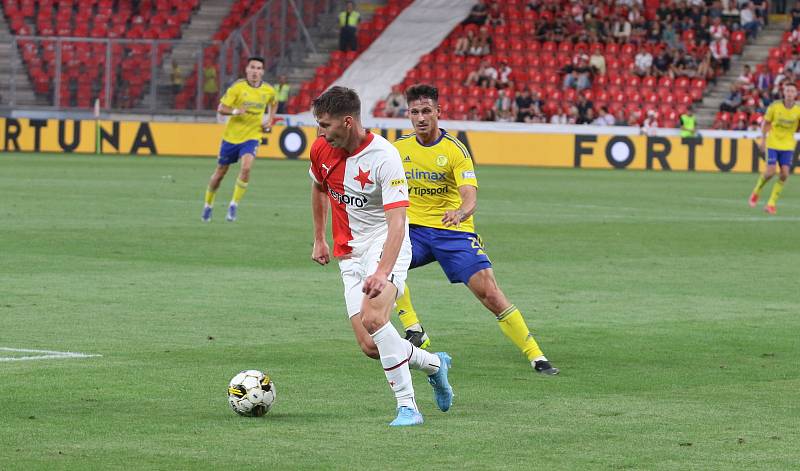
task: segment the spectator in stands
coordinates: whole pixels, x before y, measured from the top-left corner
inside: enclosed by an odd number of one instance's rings
[[[472,7],[469,16],[461,23],[465,25],[471,24],[475,24],[481,26],[486,23],[489,11],[487,5],[485,4],[485,0],[480,0]]]
[[[498,3],[499,2],[494,1],[489,7],[488,13],[486,19],[486,24],[493,26],[501,26],[506,23],[504,15]]]
[[[727,27],[722,23],[721,18],[714,18],[711,25],[708,30],[712,41],[715,40],[726,38],[730,35]]]
[[[773,82],[773,77],[771,73],[768,68],[764,67],[757,71],[755,78],[755,85],[756,89],[763,90],[771,90]]]
[[[744,131],[748,129],[748,125],[746,120],[744,116],[740,116],[733,124],[732,128],[731,129],[735,131]]]
[[[669,49],[674,49],[678,48],[680,44],[678,40],[678,37],[672,24],[667,22],[663,29],[662,37],[662,41],[666,44]]]
[[[595,50],[590,57],[589,64],[593,70],[594,75],[606,75],[606,63],[604,55],[598,50]]]
[[[476,39],[472,43],[468,52],[469,55],[478,56],[483,56],[491,54],[492,39],[489,33],[488,27],[484,26],[480,28],[480,29]]]
[[[800,53],[794,51],[791,58],[784,65],[784,70],[792,73],[796,75],[800,72]]]
[[[800,26],[798,26],[792,31],[787,40],[792,46],[796,47],[800,45]]]
[[[473,107],[472,105],[468,111],[468,113],[466,119],[470,121],[479,121],[482,119],[481,118],[478,107],[473,105]]]
[[[579,115],[576,124],[587,124],[585,125],[592,124],[595,120],[595,112],[593,108],[586,109],[585,115]]]
[[[657,22],[652,22],[648,28],[645,38],[647,42],[652,45],[659,43],[662,41],[663,32],[662,34],[661,24]]]
[[[730,65],[730,54],[728,46],[728,42],[726,38],[723,37],[712,40],[710,47],[712,57],[716,65],[720,66],[724,72],[728,72]]]
[[[619,109],[615,115],[614,126],[628,126],[629,124],[624,112],[624,110],[620,109]]]
[[[768,20],[769,16],[767,10],[767,4],[766,0],[751,0],[751,3],[754,5],[756,16],[762,26],[768,24]],[[786,10],[785,1],[781,0],[784,5],[777,10],[785,13]]]
[[[284,75],[280,75],[279,78],[278,83],[273,86],[276,92],[276,97],[278,105],[277,108],[277,113],[283,114],[287,113],[287,106],[289,98],[291,86],[287,83],[287,77]]]
[[[535,109],[537,106],[534,101],[530,88],[525,87],[515,99],[516,119],[517,122],[528,122],[536,113]]]
[[[708,8],[707,11],[707,15],[712,19],[717,17],[722,18],[723,14],[723,9],[722,4],[720,0],[714,0]]]
[[[339,25],[340,29],[339,40],[339,51],[358,51],[357,36],[357,28],[360,21],[360,14],[355,8],[353,1],[346,1],[345,10],[339,13]]]
[[[601,106],[599,112],[599,116],[591,124],[602,126],[613,126],[616,120],[613,114],[609,112],[608,108],[605,106]]]
[[[653,62],[653,57],[651,53],[646,49],[640,49],[636,55],[634,61],[634,65],[633,72],[641,77],[651,74],[651,70]]]
[[[494,108],[492,107],[488,107],[483,109],[483,112],[481,116],[481,121],[491,122],[492,121],[496,121],[496,116],[494,112]]]
[[[457,38],[454,50],[454,54],[459,56],[463,56],[467,55],[475,42],[477,38],[475,32],[472,28],[468,28],[458,39]]]
[[[655,134],[655,130],[659,127],[656,111],[652,110],[648,110],[645,118],[641,126],[641,133],[648,136],[651,136]]]
[[[697,77],[705,80],[708,82],[712,82],[716,83],[716,74],[712,62],[712,58],[710,50],[707,50],[704,54],[701,60],[697,66],[697,71],[695,75]]]
[[[395,84],[392,88],[390,93],[385,100],[385,113],[387,117],[404,117],[407,109],[405,97],[401,86]]]
[[[177,60],[173,59],[172,62],[170,74],[170,78],[173,94],[177,94],[184,86],[184,80],[185,80],[183,71]]]
[[[790,11],[791,23],[791,30],[797,29],[800,24],[800,1],[797,1],[793,7]]]
[[[495,101],[494,106],[494,112],[497,121],[504,122],[510,122],[514,121],[514,102],[505,89],[498,90],[498,97]]]
[[[204,103],[204,109],[213,109],[216,104],[217,96],[218,98],[219,88],[217,80],[217,68],[211,60],[206,60],[203,72],[204,82],[203,80]]]
[[[732,83],[730,86],[730,90],[728,94],[725,98],[720,105],[720,111],[725,112],[735,112],[737,108],[742,102],[742,95],[740,90],[736,83]]]
[[[574,88],[579,91],[591,87],[592,83],[592,69],[589,63],[588,56],[582,54],[577,58],[576,65],[571,64],[565,67],[563,70],[566,74],[563,81],[563,86],[565,89],[570,88]]]
[[[550,117],[550,124],[569,124],[569,118],[567,112],[563,108],[559,107]],[[575,117],[577,117],[577,111],[575,111]],[[571,108],[572,109],[576,108],[573,105]]]
[[[755,38],[759,31],[761,24],[756,15],[754,3],[748,2],[745,7],[740,10],[740,23],[742,28],[746,33],[747,38]]]
[[[570,106],[567,111],[565,122],[564,124],[577,124],[580,118],[578,110],[576,106]]]
[[[492,67],[488,60],[484,59],[481,63],[478,69],[469,74],[464,85],[466,86],[477,85],[486,88],[494,88],[498,77],[498,73],[496,69]]]
[[[631,35],[632,28],[631,24],[626,18],[617,16],[614,19],[611,30],[612,35],[615,40],[619,43],[623,43],[627,42]]]
[[[593,120],[588,118],[591,116],[593,117],[593,111],[594,105],[592,101],[586,98],[585,94],[581,94],[578,99],[575,105],[578,113],[579,122],[582,121],[587,124]]]
[[[584,28],[587,33],[590,37],[594,38],[598,42],[602,39],[606,37],[608,33],[606,27],[605,23],[599,20],[597,16],[594,15],[590,12],[585,14],[583,22]]]
[[[501,89],[506,88],[513,87],[512,75],[513,71],[506,60],[501,60],[497,68],[498,78],[495,84],[497,88]]]
[[[693,106],[690,104],[685,113],[680,116],[679,121],[680,133],[681,137],[686,138],[697,137],[697,132],[696,119],[694,113]]]
[[[742,72],[737,78],[740,88],[745,91],[750,90],[754,85],[754,77],[751,69],[749,65],[745,64]]]
[[[667,76],[672,76],[671,71],[671,67],[673,59],[671,55],[670,56],[670,51],[666,49],[662,49],[658,56],[654,59],[653,64],[653,73],[656,77]]]

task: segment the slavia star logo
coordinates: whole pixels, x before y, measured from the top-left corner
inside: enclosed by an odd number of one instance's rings
[[[368,178],[371,170],[367,170],[365,173],[360,167],[358,168],[359,172],[358,174],[354,179],[360,183],[363,190],[367,184],[373,184],[374,182]]]

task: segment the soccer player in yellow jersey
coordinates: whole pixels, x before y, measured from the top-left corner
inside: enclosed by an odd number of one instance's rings
[[[497,284],[490,261],[485,252],[481,239],[475,232],[473,217],[477,203],[477,181],[471,157],[465,146],[455,137],[438,127],[440,108],[438,101],[438,90],[433,86],[421,84],[406,89],[408,113],[415,132],[400,138],[395,143],[403,161],[409,190],[410,206],[408,210],[412,248],[411,269],[437,260],[451,283],[464,283],[489,311],[493,313],[502,332],[524,353],[536,372],[548,375],[558,374],[559,370],[551,365],[530,332],[519,309],[507,299]],[[397,309],[407,334],[406,338],[417,346],[429,344],[429,339],[422,328],[415,312],[406,286],[405,292],[397,301]]]
[[[790,174],[796,143],[794,136],[800,121],[800,107],[795,101],[798,94],[796,83],[786,83],[783,87],[783,100],[774,102],[769,106],[763,120],[762,129],[762,138],[759,145],[760,149],[767,154],[767,165],[764,173],[760,176],[754,189],[749,199],[749,205],[754,208],[758,203],[760,193],[764,186],[776,174],[776,165],[780,165],[779,181],[774,184],[770,197],[764,208],[767,213],[776,215],[776,203]]]
[[[226,220],[231,222],[236,220],[238,205],[247,188],[250,176],[250,172],[261,138],[262,132],[269,132],[275,114],[276,102],[276,92],[270,85],[262,81],[264,70],[264,59],[260,57],[250,57],[247,62],[245,79],[240,79],[230,86],[221,99],[218,108],[218,113],[230,116],[224,131],[217,166],[211,177],[205,196],[205,203],[201,218],[205,222],[210,222],[216,193],[231,164],[241,160],[240,170],[235,186],[232,199],[229,205]]]

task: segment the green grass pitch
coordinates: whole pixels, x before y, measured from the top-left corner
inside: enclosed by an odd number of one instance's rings
[[[222,185],[213,222],[200,223],[202,195],[215,161],[210,159],[0,154],[0,348],[81,352],[102,357],[0,361],[0,470],[177,469],[366,469],[711,470],[795,469],[800,461],[800,373],[798,369],[800,180],[790,179],[775,218],[746,206],[755,175],[481,167],[477,224],[504,292],[520,307],[546,353],[563,372],[558,378],[538,378],[464,286],[450,285],[435,264],[410,272],[415,301],[436,349],[448,350],[453,356],[454,407],[447,414],[438,411],[422,374],[413,373],[425,425],[400,431],[388,428],[395,405],[378,363],[360,354],[345,316],[339,274],[335,264],[322,268],[310,261],[311,235],[307,162],[258,160],[236,224],[224,222],[224,208],[232,190],[233,174]],[[262,419],[239,418],[226,405],[226,383],[237,371],[251,368],[267,369],[275,381],[278,398],[272,411]],[[0,350],[2,360],[29,354]]]

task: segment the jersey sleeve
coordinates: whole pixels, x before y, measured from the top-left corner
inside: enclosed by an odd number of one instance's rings
[[[453,173],[457,188],[468,184],[477,188],[478,184],[472,159],[467,149],[461,144],[454,144],[451,154]]]
[[[407,181],[399,152],[394,146],[388,145],[385,150],[386,154],[376,173],[377,181],[381,188],[384,210],[409,206],[408,189]]]
[[[238,83],[235,83],[228,88],[223,96],[220,100],[222,104],[229,107],[234,108],[238,98],[239,90]]]
[[[764,116],[764,121],[771,122],[769,123],[773,122],[775,113],[775,105],[773,104],[768,107],[768,108]]]
[[[310,162],[309,173],[310,177],[314,182],[318,184],[322,184],[323,178],[319,167],[320,159],[320,153],[322,147],[319,138],[312,144],[310,152]]]

